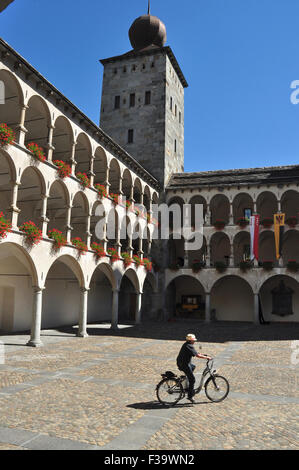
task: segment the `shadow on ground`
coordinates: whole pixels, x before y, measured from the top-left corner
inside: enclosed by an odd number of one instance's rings
[[[297,323],[277,323],[262,325],[255,325],[251,323],[243,322],[219,322],[207,324],[201,321],[179,320],[168,322],[157,321],[155,322],[145,322],[139,325],[122,324],[123,327],[116,330],[109,329],[109,322],[104,322],[94,323],[86,328],[90,336],[107,336],[133,338],[139,338],[159,340],[165,340],[184,341],[186,334],[191,332],[195,334],[200,342],[222,343],[238,341],[272,341],[295,340],[299,338],[299,328]],[[67,326],[65,327],[53,327],[51,332],[46,331],[42,332],[42,336],[62,337],[77,334],[78,326]],[[10,334],[10,338],[22,334],[28,334],[28,332]],[[56,336],[53,330],[58,331]]]

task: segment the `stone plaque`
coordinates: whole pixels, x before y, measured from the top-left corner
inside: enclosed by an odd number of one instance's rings
[[[294,291],[290,288],[285,285],[284,281],[280,281],[279,286],[275,288],[271,291],[272,293],[272,314],[284,317],[285,316],[291,315],[294,313],[292,308],[293,300],[293,295]]]

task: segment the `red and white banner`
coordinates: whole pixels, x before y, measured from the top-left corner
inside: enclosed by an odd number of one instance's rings
[[[259,226],[260,216],[258,215],[254,215],[250,217],[250,227],[251,247],[251,260],[255,259],[258,260],[259,256]]]

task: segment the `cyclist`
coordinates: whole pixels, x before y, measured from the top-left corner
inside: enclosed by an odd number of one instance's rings
[[[194,344],[197,340],[194,334],[188,334],[186,337],[186,341],[181,348],[181,349],[177,358],[177,365],[180,371],[184,372],[187,378],[189,383],[188,394],[188,400],[195,404],[193,397],[194,393],[195,377],[193,373],[196,366],[191,362],[193,356],[194,357],[205,359],[213,359],[206,355],[198,353],[195,349]]]

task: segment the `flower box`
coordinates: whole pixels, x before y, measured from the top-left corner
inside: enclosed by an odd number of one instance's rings
[[[119,204],[119,196],[120,198],[119,194],[114,193],[110,193],[109,196],[114,204],[116,205]]]
[[[148,258],[144,258],[143,260],[143,264],[145,268],[148,272],[152,271],[152,263]]]
[[[129,253],[125,252],[121,254],[125,267],[127,267],[131,265],[133,261],[133,260]]]
[[[222,273],[226,271],[227,270],[227,266],[225,262],[219,261],[218,261],[214,263],[214,266],[216,270],[220,273]]]
[[[91,244],[91,250],[95,252],[95,256],[99,259],[106,256],[106,253],[102,245],[99,244],[94,242],[94,243]]]
[[[0,239],[2,239],[6,238],[8,233],[11,232],[12,224],[4,217],[3,212],[0,212]]]
[[[85,255],[88,250],[87,246],[82,240],[80,237],[77,237],[73,239],[72,238],[71,242],[73,246],[79,250],[80,255]]]
[[[248,219],[241,217],[243,218],[239,218],[237,221],[237,225],[241,228],[242,228],[242,229],[246,227],[249,223]]]
[[[221,230],[224,229],[225,225],[226,225],[225,221],[218,219],[214,222],[213,226],[214,224],[214,226],[217,230]]]
[[[11,145],[15,139],[15,135],[13,129],[9,128],[6,123],[1,123],[0,126],[0,147],[4,147],[8,145]]]
[[[134,255],[133,258],[133,260],[137,266],[138,267],[143,265],[143,261],[138,255]]]
[[[294,217],[290,217],[285,221],[287,225],[291,228],[293,228],[298,224],[298,220],[297,217],[293,216]]]
[[[261,221],[261,225],[265,228],[269,228],[272,227],[272,226],[274,222],[273,223],[273,219],[270,218],[266,218]]]
[[[273,260],[265,260],[267,261],[262,261],[261,265],[263,269],[267,271],[271,271],[273,269],[274,265],[274,264]]]
[[[298,272],[299,268],[299,263],[295,260],[288,260],[287,267],[288,270],[292,272]]]
[[[56,229],[51,229],[53,230],[50,230],[48,235],[50,239],[51,239],[54,241],[54,245],[56,248],[58,250],[65,246],[67,243],[67,241],[65,237],[62,232]]]
[[[81,186],[85,189],[90,187],[90,181],[86,173],[85,173],[80,172],[76,174],[77,179],[80,181]]]
[[[72,172],[70,165],[60,160],[55,160],[53,163],[58,167],[57,172],[58,170],[59,177],[63,179],[70,176]]]
[[[97,183],[95,185],[94,183],[94,188],[96,189],[98,193],[100,198],[103,199],[105,197],[107,197],[107,192],[105,186]]]
[[[120,260],[120,256],[118,254],[117,250],[114,248],[108,248],[107,253],[108,251],[108,254],[111,258],[111,262],[113,263],[119,260]]]
[[[24,222],[19,228],[21,232],[24,232],[26,238],[26,242],[30,245],[36,245],[41,242],[42,237],[42,233],[40,229],[36,226],[34,222],[30,221],[28,222]]]
[[[31,142],[26,145],[26,146],[29,151],[33,154],[36,159],[42,162],[46,161],[46,157],[44,153],[43,148],[38,146],[39,145],[33,142]]]

